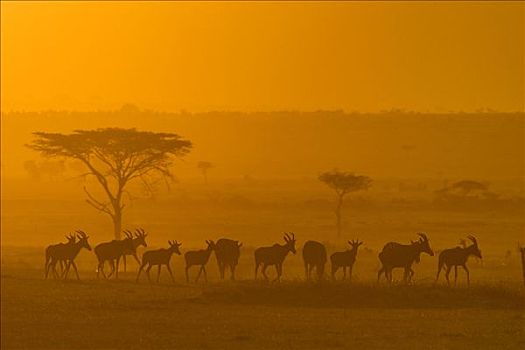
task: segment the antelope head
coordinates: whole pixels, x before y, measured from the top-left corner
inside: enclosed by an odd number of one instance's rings
[[[127,230],[126,230],[122,232],[126,233],[125,234],[125,237],[122,241],[128,250],[135,250],[135,248],[136,248],[134,244],[133,235],[131,231]]]
[[[295,244],[296,242],[294,234],[294,233],[289,232],[291,233],[285,233],[284,237],[283,237],[286,243],[285,247],[294,254],[296,254]]]
[[[133,233],[132,235],[131,231],[127,230],[122,231],[125,233],[126,240],[132,240],[133,238]]]
[[[425,233],[418,233],[418,234],[420,237],[418,241],[421,251],[422,252],[426,253],[431,256],[434,256],[434,253],[430,246],[428,238]]]
[[[70,234],[65,236],[65,237],[67,240],[67,244],[72,244],[76,243],[76,237],[75,235],[70,233]]]
[[[78,244],[80,244],[81,247],[85,248],[89,251],[93,250],[92,249],[88,242],[89,235],[88,237],[85,232],[80,230],[77,230],[77,238],[79,239]]]
[[[134,243],[136,247],[140,246],[141,244],[143,247],[147,247],[147,244],[145,239],[147,235],[145,232],[145,230],[141,228],[135,230],[135,238]]]
[[[181,243],[179,243],[175,240],[176,241],[168,241],[168,242],[170,246],[169,250],[171,253],[175,253],[179,255],[181,255],[179,248],[181,245]]]
[[[356,240],[348,241],[349,244],[352,248],[352,250],[356,250],[357,252],[357,248],[364,243],[361,241],[360,243],[359,239]]]
[[[481,250],[479,249],[477,241],[475,237],[471,235],[470,234],[467,238],[471,240],[473,244],[469,247],[471,250],[473,255],[481,259],[482,259],[482,257]],[[471,247],[473,248],[470,248]]]
[[[207,250],[210,251],[215,249],[215,242],[212,240],[206,240],[207,246]]]

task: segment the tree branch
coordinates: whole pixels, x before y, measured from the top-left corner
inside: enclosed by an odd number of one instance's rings
[[[93,166],[89,161],[83,157],[78,156],[77,159],[81,160],[90,170],[96,177],[99,182],[102,186],[111,201],[114,201],[115,199],[108,186],[107,179],[96,169]]]
[[[84,186],[83,188],[89,199],[86,200],[87,203],[91,205],[95,208],[112,216],[115,215],[108,208],[108,204],[103,203],[99,201],[92,195],[88,192],[86,187]]]

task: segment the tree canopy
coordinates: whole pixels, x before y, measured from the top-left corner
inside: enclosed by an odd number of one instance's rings
[[[336,191],[338,195],[344,195],[348,193],[366,189],[370,187],[372,181],[369,177],[365,176],[356,175],[352,173],[338,171],[338,170],[323,173],[319,176],[319,180],[323,182],[331,188]]]
[[[348,193],[366,189],[370,186],[372,181],[369,177],[365,176],[356,175],[352,173],[338,171],[337,169],[329,172],[322,173],[318,179],[324,183],[335,191],[337,195],[336,207],[334,211],[336,218],[336,226],[338,238],[341,234],[341,211],[344,198]]]
[[[114,222],[115,236],[120,237],[122,210],[125,206],[122,199],[126,184],[137,178],[147,181],[146,176],[155,173],[159,173],[163,176],[171,177],[170,168],[174,160],[187,154],[191,149],[192,143],[173,133],[158,133],[133,129],[111,128],[103,128],[94,130],[76,130],[70,134],[35,132],[35,139],[28,146],[47,157],[63,157],[77,160],[84,164],[88,172],[84,175],[91,175],[95,177],[107,196],[107,201],[97,199],[84,188],[88,197],[87,202],[98,210],[111,216]]]

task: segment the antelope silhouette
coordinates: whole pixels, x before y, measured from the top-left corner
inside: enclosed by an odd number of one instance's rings
[[[142,263],[140,267],[137,275],[136,282],[138,282],[141,273],[145,266],[148,265],[146,271],[148,279],[151,283],[150,275],[150,271],[153,266],[158,266],[157,283],[159,283],[160,278],[160,274],[162,265],[166,265],[171,277],[173,282],[175,282],[174,277],[172,271],[170,267],[170,260],[173,253],[180,255],[181,254],[179,248],[182,245],[176,241],[168,241],[170,247],[166,249],[163,248],[155,250],[151,250],[144,253],[142,259]]]
[[[68,242],[64,243],[60,243],[48,246],[45,251],[45,279],[47,279],[51,266],[50,264],[53,258],[54,257],[58,257],[58,253],[60,252],[61,247],[66,245],[70,245],[76,242],[76,237],[73,233],[65,236]],[[64,265],[62,260],[57,260],[60,264],[61,276],[64,271]],[[54,273],[55,280],[58,276]]]
[[[122,259],[124,267],[124,272],[126,272],[126,255],[130,255],[134,257],[139,266],[140,266],[141,263],[137,255],[137,248],[140,246],[147,247],[147,244],[145,239],[147,235],[144,229],[140,228],[135,230],[134,236],[132,239],[133,248],[131,249],[125,249],[122,256]],[[131,234],[131,231],[127,230],[124,233]]]
[[[327,259],[327,254],[325,246],[321,243],[316,241],[308,241],[304,244],[302,252],[305,270],[305,275],[307,280],[311,280],[311,273],[315,266],[319,281],[323,278],[325,266]]]
[[[221,279],[225,279],[225,271],[228,266],[231,272],[231,280],[235,280],[235,271],[240,255],[240,249],[243,244],[238,241],[225,238],[221,238],[216,242],[215,247],[215,253],[219,269]]]
[[[330,257],[331,263],[331,270],[332,280],[336,280],[336,274],[340,267],[344,268],[343,269],[343,280],[347,279],[346,278],[346,270],[348,266],[349,272],[349,279],[352,280],[352,274],[353,266],[356,260],[357,253],[359,246],[364,243],[357,240],[348,241],[348,243],[352,248],[342,252],[337,252],[333,253]]]
[[[124,255],[125,252],[129,251],[134,249],[133,242],[133,236],[130,231],[125,231],[126,238],[122,240],[113,240],[109,242],[100,243],[100,244],[96,246],[94,250],[98,260],[97,273],[97,278],[99,278],[99,274],[102,273],[103,277],[107,279],[111,277],[115,272],[115,278],[118,278],[118,267],[120,258]],[[104,266],[106,261],[110,262],[111,270],[108,276],[104,271]]]
[[[388,283],[392,283],[392,270],[395,268],[404,268],[404,282],[409,283],[414,273],[412,269],[412,263],[420,261],[420,254],[425,253],[433,257],[434,253],[429,244],[428,237],[423,233],[417,233],[421,237],[416,241],[412,241],[410,245],[405,245],[395,242],[391,242],[387,243],[379,254],[379,259],[382,264],[382,268],[378,271],[377,280],[380,281],[380,276],[384,273]]]
[[[274,281],[280,281],[282,274],[282,265],[286,256],[290,252],[296,254],[295,244],[296,242],[294,234],[285,233],[284,237],[285,245],[275,244],[269,247],[261,247],[255,250],[254,254],[255,258],[255,278],[256,280],[259,266],[262,265],[262,273],[265,279],[268,280],[268,276],[266,274],[267,267],[272,265],[276,267],[277,276]]]
[[[482,255],[475,237],[471,235],[467,236],[472,242],[471,246],[457,247],[443,250],[439,255],[438,262],[438,269],[436,277],[436,282],[438,281],[441,270],[446,266],[446,275],[447,284],[450,285],[449,274],[453,266],[454,268],[455,275],[454,278],[454,285],[457,285],[458,266],[461,266],[465,270],[467,279],[467,285],[470,285],[470,274],[466,264],[469,256],[475,256],[482,259]]]
[[[195,281],[197,283],[199,279],[202,272],[204,273],[204,278],[207,283],[207,275],[205,267],[213,250],[215,247],[215,242],[206,240],[207,248],[208,249],[204,249],[196,251],[189,251],[184,254],[185,261],[186,265],[185,270],[186,276],[186,280],[189,284],[189,270],[191,266],[197,265],[201,267]]]
[[[50,265],[56,277],[57,274],[56,269],[56,265],[59,261],[65,263],[65,269],[62,275],[64,279],[67,279],[70,267],[73,266],[76,274],[77,280],[80,280],[77,267],[74,260],[82,248],[84,248],[91,251],[91,247],[88,242],[88,237],[84,231],[77,230],[77,235],[78,241],[69,243],[61,246],[56,250],[56,254],[53,255],[50,262]]]

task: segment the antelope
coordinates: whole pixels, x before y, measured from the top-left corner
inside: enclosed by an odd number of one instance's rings
[[[302,252],[305,270],[306,279],[310,281],[312,269],[315,267],[319,280],[321,280],[323,276],[324,272],[325,264],[327,260],[327,254],[325,246],[321,243],[316,241],[308,241],[304,244]]]
[[[126,238],[122,240],[115,240],[108,242],[101,243],[96,246],[94,250],[98,260],[97,271],[97,279],[101,271],[103,276],[103,277],[107,279],[111,277],[115,272],[115,278],[118,278],[118,267],[120,259],[124,254],[126,252],[134,249],[133,242],[133,236],[130,231],[125,231]],[[112,269],[108,276],[104,271],[104,265],[106,261],[109,261]],[[114,266],[116,261],[116,267]]]
[[[336,274],[340,267],[344,268],[343,269],[343,280],[347,279],[346,278],[346,272],[347,266],[349,269],[349,279],[352,280],[352,273],[354,262],[355,264],[358,248],[358,247],[364,243],[357,240],[353,240],[348,242],[352,249],[341,252],[337,252],[333,253],[330,257],[331,263],[331,268],[332,280],[336,280]]]
[[[379,258],[382,264],[381,268],[378,272],[377,280],[379,282],[381,274],[384,273],[386,278],[389,283],[392,283],[392,270],[397,267],[404,268],[404,282],[409,283],[414,273],[412,269],[412,263],[420,261],[420,254],[425,253],[434,257],[434,253],[430,247],[428,237],[423,233],[417,233],[420,237],[418,241],[413,241],[408,245],[392,242],[387,243],[379,254]]]
[[[134,257],[136,261],[139,265],[139,267],[141,263],[137,255],[137,248],[142,245],[143,247],[147,247],[147,243],[146,243],[145,239],[147,235],[144,229],[140,228],[138,230],[137,228],[134,234],[134,238],[132,238],[133,247],[134,248],[125,250],[122,256],[123,263],[124,267],[124,272],[126,272],[126,255],[130,255]],[[131,231],[127,230],[124,233],[131,234]],[[118,270],[118,265],[117,268]]]
[[[49,278],[48,277],[49,271],[51,267],[50,263],[53,258],[53,257],[57,255],[57,252],[59,252],[62,246],[72,244],[76,242],[76,237],[74,234],[70,234],[64,237],[67,239],[67,243],[60,243],[48,246],[45,251],[45,279]],[[59,260],[61,270],[61,274],[63,274],[64,270],[63,260]],[[54,275],[55,278],[59,276],[55,275]]]
[[[449,276],[450,270],[454,267],[455,276],[454,277],[454,286],[458,285],[457,284],[457,276],[458,272],[457,269],[459,265],[465,270],[467,278],[467,285],[470,285],[470,277],[469,271],[466,265],[468,258],[472,255],[477,257],[481,259],[482,257],[477,241],[475,237],[470,234],[467,238],[473,242],[470,246],[458,247],[443,250],[439,255],[438,264],[438,269],[436,277],[436,282],[438,281],[440,273],[443,267],[446,267],[446,275],[447,284],[450,285]]]
[[[52,258],[50,264],[53,269],[55,275],[57,275],[56,268],[56,263],[59,261],[64,262],[66,266],[65,270],[63,274],[63,278],[66,279],[69,272],[70,267],[73,266],[76,274],[77,280],[80,280],[77,267],[74,260],[82,248],[84,248],[91,252],[91,247],[88,242],[88,237],[85,232],[77,229],[77,236],[78,240],[74,243],[66,244],[57,249],[56,254]]]
[[[262,273],[265,279],[268,280],[268,276],[266,274],[266,270],[268,266],[272,265],[276,267],[277,276],[274,281],[280,281],[282,274],[282,265],[285,258],[289,251],[296,255],[295,243],[296,243],[294,234],[285,233],[284,237],[285,245],[275,244],[269,247],[261,247],[255,250],[254,254],[255,258],[255,279],[257,279],[257,274],[259,266],[263,265],[262,269]]]
[[[204,249],[196,251],[189,251],[184,254],[185,261],[186,265],[185,270],[186,276],[186,280],[189,284],[189,270],[191,266],[197,265],[201,267],[195,281],[197,283],[199,279],[202,272],[204,272],[204,278],[207,283],[207,275],[205,267],[213,250],[215,246],[215,242],[206,240],[207,245],[207,249]]]
[[[221,238],[216,242],[215,247],[215,253],[219,269],[221,279],[224,279],[225,275],[225,271],[228,266],[231,272],[231,280],[235,280],[235,271],[240,255],[240,249],[243,244],[238,241],[225,238]]]
[[[153,266],[158,266],[157,283],[159,283],[160,278],[161,266],[165,264],[171,276],[173,282],[175,282],[170,265],[169,265],[172,254],[175,253],[179,255],[181,254],[179,248],[182,245],[176,241],[168,241],[170,246],[166,249],[161,249],[148,251],[143,254],[142,263],[140,267],[137,275],[136,282],[138,282],[141,273],[145,266],[149,265],[146,270],[149,282],[151,282],[150,276],[149,272]]]

